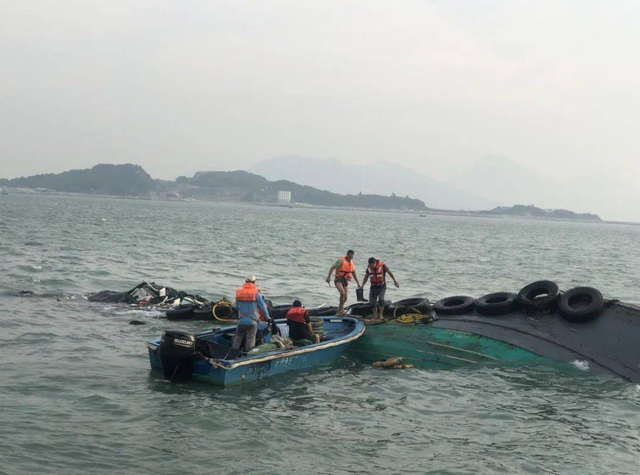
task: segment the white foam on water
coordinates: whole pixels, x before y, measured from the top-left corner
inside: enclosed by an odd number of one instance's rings
[[[585,371],[589,371],[590,369],[589,364],[587,361],[581,360],[576,360],[572,362],[571,363],[571,364],[580,370]]]

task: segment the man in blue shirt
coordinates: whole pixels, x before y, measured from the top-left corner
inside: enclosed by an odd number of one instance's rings
[[[273,322],[269,315],[268,309],[261,293],[255,284],[255,276],[248,276],[244,285],[236,290],[236,308],[238,312],[238,322],[234,338],[232,344],[233,349],[239,350],[244,340],[243,352],[248,352],[256,346],[256,336],[260,317],[258,311],[259,309],[266,320],[270,320],[273,325]]]

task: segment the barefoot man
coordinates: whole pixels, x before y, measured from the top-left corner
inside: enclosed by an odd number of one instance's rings
[[[326,281],[330,284],[332,274],[335,269],[335,278],[334,283],[340,294],[339,305],[337,315],[342,315],[345,313],[344,306],[348,296],[347,291],[349,281],[354,278],[359,288],[360,287],[360,283],[356,274],[353,258],[355,253],[353,250],[349,250],[346,255],[337,260],[335,264],[329,269],[329,273]]]

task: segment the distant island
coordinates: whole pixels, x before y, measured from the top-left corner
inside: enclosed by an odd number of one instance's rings
[[[581,220],[590,221],[603,221],[598,215],[587,213],[576,213],[572,211],[561,209],[550,209],[546,210],[530,205],[515,205],[510,207],[497,207],[488,211],[479,211],[478,214],[500,216],[514,216],[557,219]]]
[[[10,179],[0,179],[0,186],[4,191],[30,193],[72,193],[153,199],[240,202],[259,204],[279,204],[278,192],[291,192],[291,204],[311,206],[418,212],[467,216],[499,216],[591,221],[603,221],[596,214],[580,213],[559,209],[546,210],[530,205],[517,205],[509,207],[499,207],[485,211],[454,211],[429,208],[423,201],[406,196],[367,194],[338,194],[284,180],[271,181],[259,175],[244,171],[222,172],[218,171],[198,172],[192,177],[181,176],[174,181],[153,179],[140,165],[128,164],[118,165],[100,164],[90,169],[73,170],[57,174],[46,174]]]

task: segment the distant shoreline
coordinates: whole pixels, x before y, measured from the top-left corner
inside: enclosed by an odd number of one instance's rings
[[[23,189],[5,187],[9,192],[7,196],[13,195],[40,196],[60,196],[117,199],[138,201],[195,203],[219,203],[238,204],[246,206],[301,209],[317,209],[382,213],[390,213],[421,216],[443,216],[477,218],[487,218],[534,221],[548,221],[592,224],[623,225],[640,226],[638,222],[615,221],[605,220],[568,219],[536,216],[526,216],[515,214],[489,214],[473,211],[440,210],[432,209],[418,211],[414,210],[406,210],[348,207],[338,207],[297,203],[286,205],[274,203],[240,201],[232,200],[208,200],[188,198],[155,198],[134,196],[109,195],[53,191],[53,190],[44,191],[22,188]]]

